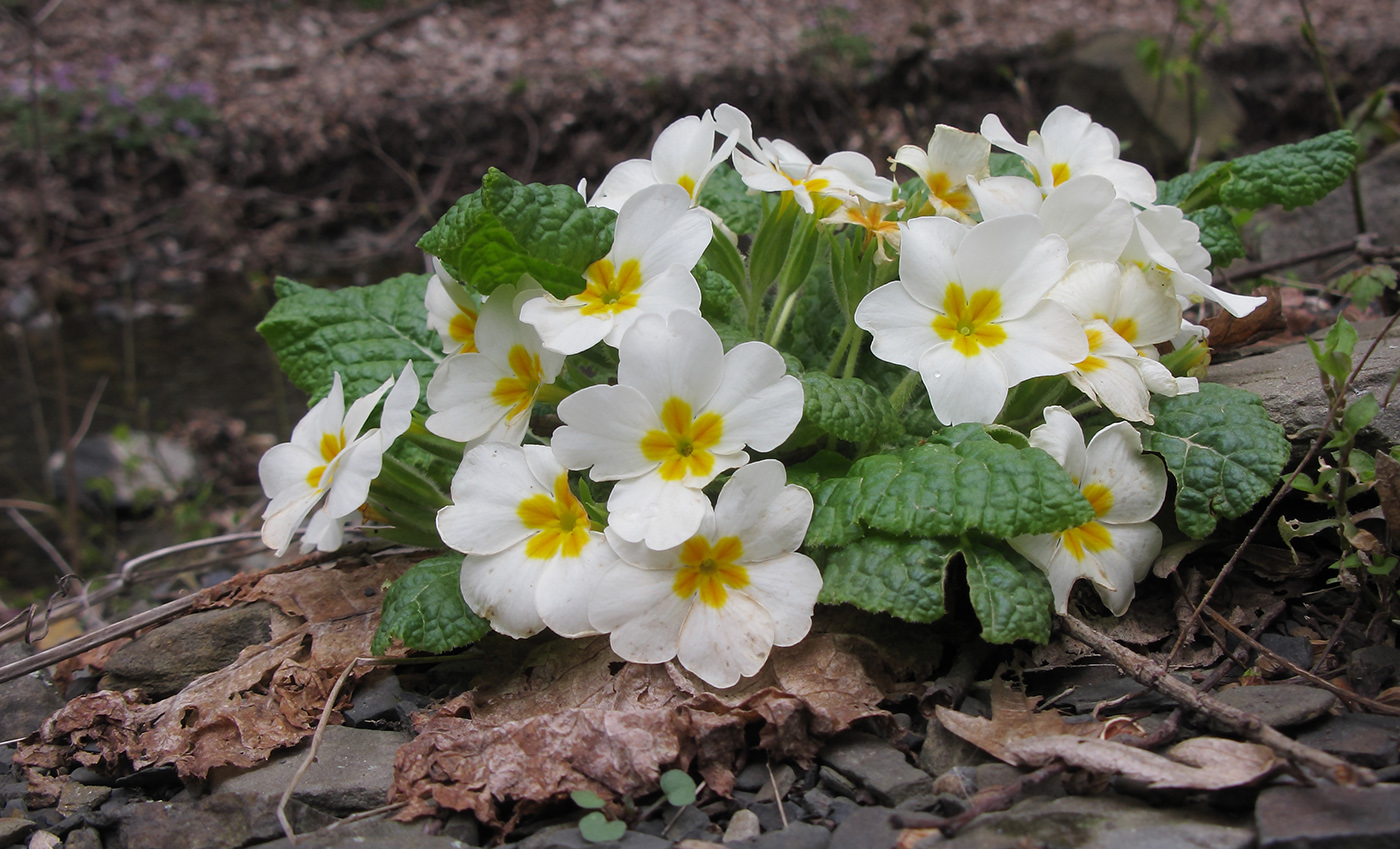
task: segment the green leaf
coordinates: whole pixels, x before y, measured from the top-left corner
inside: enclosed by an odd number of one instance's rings
[[[704,266],[706,262],[702,260],[702,264],[693,271],[701,292],[701,314],[712,323],[726,323],[742,317],[742,309],[735,315],[734,307],[741,305],[738,292],[726,277]]]
[[[1303,142],[1277,146],[1256,154],[1236,158],[1229,163],[1230,176],[1219,187],[1220,200],[1227,206],[1245,209],[1257,209],[1275,203],[1289,209],[1314,203],[1342,184],[1356,166],[1357,145],[1350,131],[1338,130]]]
[[[1229,176],[1229,162],[1211,162],[1196,171],[1181,175],[1169,181],[1158,181],[1158,194],[1156,203],[1164,205],[1174,205],[1186,212],[1218,203],[1218,188]]]
[[[896,413],[885,396],[863,380],[835,378],[821,372],[811,372],[801,375],[804,393],[803,419],[787,444],[792,445],[810,444],[825,434],[859,445],[896,438],[904,432]]]
[[[622,838],[626,831],[626,823],[620,820],[614,821],[608,820],[601,811],[595,811],[581,818],[578,826],[580,834],[586,841],[593,843],[600,843],[616,841]]]
[[[329,393],[334,372],[340,372],[347,401],[369,394],[390,377],[397,377],[409,359],[425,388],[442,356],[439,336],[427,327],[424,299],[428,276],[411,274],[392,278],[376,285],[329,290],[313,288],[280,278],[276,286],[280,298],[257,328],[277,356],[282,369],[296,386],[309,395],[313,404]],[[426,402],[420,398],[419,410],[427,413]]]
[[[584,290],[583,274],[590,264],[604,256],[611,244],[615,212],[598,207],[589,207],[575,189],[565,186],[523,185],[493,167],[483,178],[481,189],[460,199],[418,242],[419,248],[441,259],[450,273],[485,296],[500,285],[515,284],[527,273],[549,292],[562,298]]]
[[[1246,253],[1239,231],[1230,212],[1219,205],[1213,205],[1187,213],[1186,217],[1199,227],[1201,244],[1210,252],[1212,260],[1212,268],[1225,268],[1235,259],[1244,257]]]
[[[989,166],[990,176],[1017,176],[1034,181],[1034,178],[1020,155],[1002,152],[991,152],[989,160]]]
[[[799,463],[790,463],[786,465],[787,483],[800,485],[811,491],[822,481],[827,479],[843,477],[850,471],[851,460],[836,451],[822,450]]]
[[[673,769],[662,774],[659,782],[662,790],[670,804],[677,807],[683,807],[694,803],[696,799],[697,784],[685,771]]]
[[[848,603],[871,612],[885,612],[903,620],[915,622],[933,622],[945,614],[944,581],[949,563],[957,553],[957,546],[938,539],[901,540],[881,535],[871,535],[832,551],[823,570],[823,585],[819,601],[828,604]]]
[[[1177,484],[1175,511],[1179,528],[1191,538],[1202,539],[1214,529],[1218,518],[1239,518],[1274,488],[1291,449],[1282,428],[1270,419],[1259,398],[1251,392],[1203,382],[1198,392],[1170,398],[1155,395],[1150,406],[1156,421],[1151,425],[1137,425],[1145,449],[1162,455]]]
[[[1358,307],[1364,309],[1383,295],[1385,291],[1397,289],[1397,270],[1389,265],[1368,265],[1337,278],[1336,285],[1338,292],[1349,296]]]
[[[1368,393],[1352,400],[1348,403],[1335,433],[1325,448],[1329,449],[1340,448],[1353,441],[1356,437],[1380,412],[1379,403],[1373,394]]]
[[[600,809],[604,807],[606,803],[599,795],[589,790],[575,790],[570,792],[570,797],[573,802],[581,808],[590,809]]]
[[[971,531],[998,538],[1031,533],[1053,533],[1092,520],[1094,511],[1072,480],[1048,454],[1036,448],[1018,448],[998,442],[978,425],[960,425],[935,434],[929,443],[895,453],[869,456],[855,463],[846,477],[822,482],[814,492],[815,512],[806,540],[809,546],[839,546],[855,541],[868,529],[901,536],[955,538]]]
[[[963,548],[969,592],[973,608],[983,626],[982,638],[990,643],[1002,644],[1024,639],[1043,643],[1049,640],[1051,625],[1051,613],[1054,601],[1051,587],[1044,573],[1015,552],[971,542]]]
[[[718,225],[712,225],[712,238],[702,257],[705,266],[722,275],[735,289],[736,296],[738,288],[745,286],[746,272],[743,258],[737,248],[721,230]]]
[[[381,622],[372,640],[371,651],[378,656],[389,648],[391,640],[398,639],[408,648],[431,653],[442,653],[475,642],[490,631],[489,622],[477,616],[467,607],[460,590],[462,555],[453,553],[438,556],[418,563],[386,589]]]
[[[738,173],[726,163],[720,165],[705,182],[699,197],[699,204],[719,215],[729,229],[736,234],[751,234],[757,231],[762,213],[762,202],[755,196],[748,194],[748,188]]]

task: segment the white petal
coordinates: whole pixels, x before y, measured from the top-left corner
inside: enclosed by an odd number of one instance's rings
[[[964,292],[968,296],[979,290],[989,289],[999,292],[1002,305],[1001,315],[1006,318],[1019,317],[1036,305],[1064,274],[1068,267],[1066,242],[1056,236],[1042,236],[1040,219],[1027,214],[996,219],[975,226],[959,246],[956,261]]]
[[[613,327],[614,314],[609,312],[587,315],[582,315],[583,302],[573,297],[562,301],[550,294],[523,304],[521,311],[521,320],[535,328],[544,346],[553,351],[567,355],[579,353],[592,347],[604,339]]]
[[[939,311],[943,309],[944,293],[948,284],[961,282],[956,256],[961,244],[971,230],[966,226],[946,217],[921,217],[901,224],[900,278],[911,297],[928,308]]]
[[[329,393],[309,410],[306,416],[294,427],[290,442],[316,455],[320,455],[322,436],[326,434],[339,435],[343,429],[344,411],[342,380],[338,371],[333,374],[333,384]]]
[[[439,365],[427,387],[427,403],[434,412],[424,424],[431,433],[463,443],[481,437],[503,422],[510,409],[497,401],[492,395],[499,381],[512,375],[483,354],[469,353],[450,356]]]
[[[757,562],[792,552],[801,546],[813,513],[813,500],[811,494],[801,486],[786,484],[786,471],[781,461],[769,459],[756,462],[736,470],[719,494],[715,507],[715,536],[737,536],[743,544],[743,562]]]
[[[882,360],[915,369],[924,353],[942,341],[932,328],[932,322],[940,313],[914,299],[902,281],[894,281],[878,288],[867,294],[857,307],[854,318],[856,325],[872,334],[871,350],[873,354]]]
[[[793,431],[802,417],[804,394],[800,380],[785,373],[785,365],[780,354],[770,346],[760,342],[740,343],[724,355],[723,379],[705,407],[723,417],[722,437],[714,450],[724,453],[738,450],[746,444],[760,451],[772,450],[782,443]]]
[[[383,396],[395,382],[392,377],[382,383],[377,389],[365,396],[354,401],[347,412],[341,430],[347,442],[353,442],[360,434],[365,422]]]
[[[641,450],[641,440],[649,430],[662,428],[658,412],[636,388],[623,385],[612,386],[598,385],[575,392],[560,402],[557,412],[566,425],[555,431],[550,442],[556,457],[567,468],[578,470],[594,466],[589,476],[596,481],[624,479],[647,473],[656,467],[657,462],[646,459]]]
[[[278,556],[284,554],[289,546],[292,538],[302,522],[320,500],[322,493],[308,487],[305,491],[297,492],[284,499],[280,504],[269,504],[268,512],[264,512],[261,537],[264,544],[275,550]]]
[[[312,484],[308,483],[307,479],[312,470],[326,463],[318,451],[314,453],[291,443],[281,443],[268,450],[259,460],[259,476],[265,495],[271,500],[275,500],[281,493],[300,487],[311,488]]]
[[[698,284],[690,271],[679,264],[674,264],[670,268],[647,281],[638,291],[638,301],[635,307],[615,314],[611,327],[603,341],[615,348],[620,347],[621,340],[641,316],[650,314],[665,317],[674,312],[685,311],[699,316],[700,312],[701,294]]]
[[[340,517],[333,517],[324,507],[313,514],[301,539],[301,551],[308,554],[312,549],[327,552],[338,550],[343,543],[344,528],[355,514],[351,513]]]
[[[1089,354],[1088,345],[1082,327],[1074,316],[1059,303],[1043,299],[1022,317],[1001,322],[1001,327],[1008,334],[1004,342],[989,349],[990,353],[1002,362],[1008,384],[1015,385],[1030,378],[1064,373]]]
[[[985,221],[1018,214],[1038,214],[1042,205],[1043,197],[1039,186],[1023,177],[1008,175],[977,180],[969,180],[968,187],[977,201],[979,209]]]
[[[741,592],[730,590],[723,608],[715,608],[703,603],[694,603],[680,631],[677,656],[684,667],[714,687],[725,688],[735,685],[740,678],[755,675],[762,667],[773,647],[774,631],[772,619],[762,606]]]
[[[474,613],[490,621],[494,630],[515,638],[528,637],[546,628],[535,606],[535,593],[543,562],[526,556],[522,544],[491,555],[466,555],[463,561],[460,584],[464,599]]]
[[[327,496],[326,509],[331,516],[344,516],[358,509],[366,501],[371,483],[381,470],[384,447],[381,433],[377,429],[373,429],[345,449],[333,462],[332,477]]]
[[[1098,483],[1108,488],[1114,497],[1110,509],[1099,518],[1105,522],[1124,523],[1149,521],[1156,515],[1164,500],[1167,484],[1167,476],[1162,460],[1156,456],[1142,453],[1141,438],[1135,429],[1126,422],[1118,422],[1100,431],[1088,444],[1085,470],[1080,484],[1082,488],[1090,483]]]
[[[594,588],[605,572],[620,561],[601,533],[591,532],[589,541],[577,557],[556,556],[547,563],[535,590],[535,605],[540,617],[549,628],[559,635],[572,638],[597,633],[589,621],[589,602]]]
[[[940,422],[949,425],[971,422],[989,423],[995,420],[1005,402],[1009,386],[1001,362],[986,352],[970,357],[958,352],[948,343],[931,348],[921,357],[918,369],[928,392],[933,409]]]
[[[537,494],[552,496],[552,489],[543,485],[531,472],[524,450],[520,446],[498,443],[491,443],[468,450],[452,480],[451,494],[455,503],[439,510],[436,521],[439,533],[445,543],[456,550],[481,555],[497,553],[524,540],[534,533],[523,524],[518,512],[521,502]]]
[[[1082,428],[1074,417],[1065,408],[1058,406],[1049,406],[1044,411],[1045,422],[1033,429],[1029,435],[1030,444],[1050,454],[1078,484],[1084,474],[1086,451]]]
[[[590,600],[589,616],[593,629],[609,634],[612,650],[625,660],[640,663],[662,663],[675,658],[680,631],[691,605],[690,600],[677,595],[673,589],[675,575],[674,571],[644,570],[620,563],[607,571],[596,584]]]
[[[1113,184],[1105,178],[1093,174],[1074,178],[1063,184],[1047,197],[1039,213],[1047,232],[1062,236],[1069,244],[1069,261],[1092,260],[1117,261],[1134,230],[1134,212],[1129,202],[1117,198]]]
[[[691,200],[687,192],[678,185],[668,183],[642,189],[630,198],[619,213],[614,240],[609,256],[617,268],[628,260],[637,259],[643,281],[678,263],[688,270],[694,267],[708,245],[713,231],[708,218],[702,213],[691,209]]]
[[[698,415],[718,388],[724,371],[724,350],[718,334],[700,315],[687,312],[675,312],[664,318],[649,315],[640,317],[622,340],[619,350],[618,383],[637,389],[659,413],[669,398],[676,397],[690,404],[693,413]]]
[[[380,431],[385,447],[391,444],[411,426],[412,412],[417,404],[420,393],[420,382],[410,360],[403,369],[385,401],[380,420]]]
[[[589,205],[619,211],[624,203],[639,191],[660,182],[650,161],[643,159],[630,159],[615,165],[604,178],[589,201]]]
[[[663,550],[680,545],[696,533],[711,507],[703,492],[689,487],[678,481],[666,481],[654,473],[618,482],[608,499],[609,527],[624,539],[634,542],[643,542],[652,549]]]
[[[810,557],[797,553],[790,553],[758,562],[745,564],[750,582],[742,591],[761,604],[771,617],[774,629],[773,644],[779,646],[794,645],[806,636],[810,629],[813,610],[822,586],[822,574]]]

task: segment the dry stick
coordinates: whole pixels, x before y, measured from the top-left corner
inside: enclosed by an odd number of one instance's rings
[[[306,756],[292,777],[280,798],[276,811],[278,820],[289,842],[293,844],[297,843],[298,837],[286,816],[286,808],[299,782],[316,758],[324,732],[341,690],[355,667],[363,662],[373,661],[375,658],[354,658],[344,669],[329,692]]]
[[[8,506],[5,511],[12,521],[33,541],[38,545],[57,567],[63,575],[75,578],[76,574],[60,552],[16,509]]]
[[[1065,771],[1066,767],[1062,762],[1054,762],[1025,775],[1014,781],[978,793],[970,799],[968,808],[957,816],[941,817],[925,813],[896,811],[891,817],[891,824],[896,828],[932,831],[936,830],[950,838],[980,815],[1006,809],[1028,788]]]
[[[342,42],[339,49],[343,52],[347,51],[360,44],[368,42],[383,33],[430,13],[447,0],[429,0],[429,1],[388,18],[376,25]]]
[[[1324,54],[1311,18],[1309,6],[1306,0],[1298,0],[1304,20],[1301,34],[1313,54],[1322,77],[1325,92],[1333,111],[1333,117],[1337,124],[1337,129],[1347,129],[1347,121],[1339,99],[1326,57]],[[1349,176],[1355,222],[1358,233],[1367,230],[1358,170],[1353,168]]]
[[[1212,608],[1208,608],[1206,612],[1213,620],[1250,647],[1278,663],[1295,675],[1335,694],[1341,699],[1364,707],[1372,712],[1395,716],[1400,716],[1400,708],[1361,695],[1336,685],[1300,667],[1263,645],[1240,629]]]
[[[1314,674],[1318,674],[1356,613],[1357,613],[1363,596],[1359,593],[1352,605],[1347,609],[1340,622],[1335,628],[1331,636],[1310,671]]]
[[[1231,271],[1221,271],[1215,275],[1215,283],[1228,283],[1234,280],[1244,280],[1262,276],[1272,272],[1341,254],[1356,251],[1363,246],[1363,241],[1370,242],[1366,238],[1375,234],[1363,234],[1356,237],[1334,243],[1324,247],[1286,258],[1254,264]]]
[[[1368,786],[1377,782],[1374,773],[1367,768],[1356,766],[1332,755],[1289,738],[1263,722],[1257,715],[1235,708],[1206,693],[1200,692],[1171,675],[1166,666],[1137,654],[1073,616],[1061,616],[1060,620],[1067,634],[1106,656],[1137,681],[1218,722],[1245,738],[1269,747],[1281,755],[1301,764],[1310,766],[1340,785]]]
[[[1194,625],[1230,572],[1281,501],[1291,491],[1293,481],[1321,450],[1335,421],[1341,410],[1340,400],[1345,400],[1345,391],[1329,404],[1328,413],[1317,435],[1303,458],[1275,493],[1243,540],[1212,581],[1210,587],[1195,608],[1187,625]],[[1382,340],[1400,317],[1398,312],[1390,318],[1348,376],[1343,385],[1344,390],[1352,385]],[[1166,660],[1167,666],[1172,663],[1185,641],[1187,629],[1183,628]]]

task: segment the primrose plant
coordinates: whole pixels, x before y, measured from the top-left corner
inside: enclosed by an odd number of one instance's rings
[[[666,128],[647,158],[622,162],[586,200],[587,187],[523,185],[493,169],[420,240],[433,272],[332,292],[279,280],[279,300],[260,327],[290,378],[316,401],[288,444],[270,450],[259,469],[270,499],[263,537],[281,552],[314,508],[301,548],[334,549],[357,517],[363,533],[446,552],[419,562],[389,589],[375,645],[445,652],[494,630],[519,639],[547,629],[568,637],[607,634],[617,655],[638,663],[677,662],[712,686],[727,687],[759,672],[773,648],[802,640],[818,603],[847,603],[921,623],[944,616],[946,576],[957,569],[988,641],[1047,640],[1053,611],[1065,612],[1074,583],[1086,578],[1113,613],[1122,615],[1167,537],[1207,537],[1221,518],[1238,518],[1276,484],[1289,444],[1252,394],[1199,381],[1208,358],[1204,330],[1183,318],[1183,308],[1206,301],[1243,316],[1262,300],[1213,287],[1210,268],[1238,255],[1237,213],[1269,203],[1308,204],[1341,182],[1354,164],[1354,141],[1344,132],[1218,164],[1163,184],[1121,157],[1117,136],[1082,112],[1061,106],[1022,142],[989,115],[977,134],[939,125],[925,147],[903,146],[890,161],[899,184],[862,154],[842,150],[817,162],[789,142],[756,137],[745,113],[726,104]]]

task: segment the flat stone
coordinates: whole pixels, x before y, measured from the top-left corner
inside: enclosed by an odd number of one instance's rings
[[[67,703],[61,692],[51,683],[43,672],[34,672],[0,684],[0,739],[8,740],[24,737],[37,730],[46,718]],[[0,646],[0,666],[26,659],[34,654],[33,648],[22,642]]]
[[[394,757],[399,747],[412,737],[403,732],[328,726],[316,758],[299,783],[292,798],[323,810],[339,813],[367,810],[385,804],[393,776]],[[282,795],[305,756],[309,741],[278,753],[262,766],[246,771],[225,767],[210,771],[211,795],[237,794],[276,802]]]
[[[63,842],[64,849],[103,849],[102,840],[97,829],[90,827],[83,827],[70,832]]]
[[[1400,673],[1400,649],[1382,644],[1362,647],[1352,652],[1348,659],[1348,679],[1357,691],[1370,697],[1374,697],[1383,689],[1397,680],[1397,673]]]
[[[1297,736],[1298,741],[1370,768],[1382,768],[1400,762],[1400,718],[1375,715],[1346,714],[1339,716],[1329,716],[1317,726]]]
[[[196,677],[222,668],[233,662],[245,647],[265,643],[270,637],[271,617],[276,607],[264,601],[251,604],[196,612],[154,629],[120,648],[108,660],[102,683],[104,689],[143,689],[152,699],[162,699],[179,692]]]
[[[932,780],[928,774],[908,763],[903,754],[881,737],[861,732],[846,732],[830,741],[819,753],[818,758],[868,791],[882,804],[895,805],[913,796],[929,792]]]
[[[935,718],[931,718],[928,722],[924,741],[918,752],[918,766],[931,776],[937,778],[953,768],[971,766],[986,762],[988,758],[980,749],[949,731]]]
[[[883,849],[894,846],[899,837],[900,831],[893,824],[892,818],[895,812],[889,808],[881,807],[863,807],[850,812],[832,833],[828,849]]]
[[[1274,684],[1273,685],[1232,687],[1217,694],[1218,698],[1226,704],[1258,715],[1263,722],[1278,728],[1286,728],[1304,724],[1326,714],[1337,702],[1335,695],[1322,689],[1300,685]]]
[[[802,807],[790,801],[783,801],[783,812],[780,814],[777,803],[771,802],[758,802],[749,806],[749,810],[757,815],[763,831],[781,830],[784,826],[783,816],[786,815],[786,819],[789,824],[802,818],[805,813]]]
[[[373,673],[357,683],[351,697],[352,705],[342,712],[347,725],[362,726],[372,722],[389,720],[397,723],[402,720],[401,709],[405,695],[397,676],[392,670],[384,669],[377,674]]]
[[[719,831],[717,827],[713,826],[708,815],[693,805],[688,805],[678,811],[671,809],[665,809],[656,817],[637,824],[635,831],[664,838],[672,841],[718,837]]]
[[[180,849],[235,849],[252,843],[282,838],[284,833],[276,815],[277,800],[260,799],[230,794],[204,797],[197,802],[141,802],[122,805],[116,845],[136,849],[140,847],[176,847]],[[288,817],[297,832],[310,832],[336,821],[331,816],[295,802],[288,806]]]
[[[474,844],[441,835],[427,835],[423,832],[425,820],[403,823],[381,818],[374,818],[337,826],[332,832],[321,831],[299,835],[295,845],[284,837],[270,842],[256,844],[249,849],[371,849],[466,849]]]
[[[671,849],[673,842],[650,835],[630,830],[625,832],[620,840],[595,843],[587,841],[575,826],[538,833],[517,844],[507,844],[520,849]]]
[[[1310,669],[1313,663],[1313,652],[1310,640],[1302,636],[1291,636],[1273,633],[1267,633],[1260,636],[1259,641],[1265,647],[1302,669]],[[1261,658],[1259,662],[1262,667],[1264,660],[1274,663],[1271,658]],[[1293,674],[1288,671],[1287,675]]]
[[[1400,786],[1380,785],[1364,788],[1346,788],[1326,784],[1313,787],[1269,787],[1258,796],[1255,813],[1260,849],[1363,849],[1400,846]]]
[[[1010,849],[1039,845],[1085,849],[1186,849],[1190,847],[1209,847],[1213,849],[1246,849],[1254,844],[1254,829],[1217,814],[1186,808],[1154,808],[1143,802],[1116,796],[1090,797],[1068,796],[1057,799],[1030,798],[1003,812],[985,815],[956,837],[936,844],[947,849]]]
[[[65,784],[61,792],[57,808],[59,812],[66,815],[95,808],[99,806],[111,796],[112,788],[101,786],[90,786],[71,782]]]
[[[772,774],[757,791],[754,802],[770,802],[776,799],[786,797],[796,780],[795,770],[789,765],[781,764],[772,770]]]
[[[0,847],[11,846],[26,836],[37,827],[36,823],[27,819],[18,817],[0,817]]]
[[[729,845],[746,849],[827,849],[832,840],[832,833],[820,826],[802,822],[793,822],[786,828],[767,832],[755,838]]]
[[[724,831],[723,842],[727,844],[751,839],[756,837],[760,834],[761,826],[758,815],[749,809],[740,809],[734,813]]]

